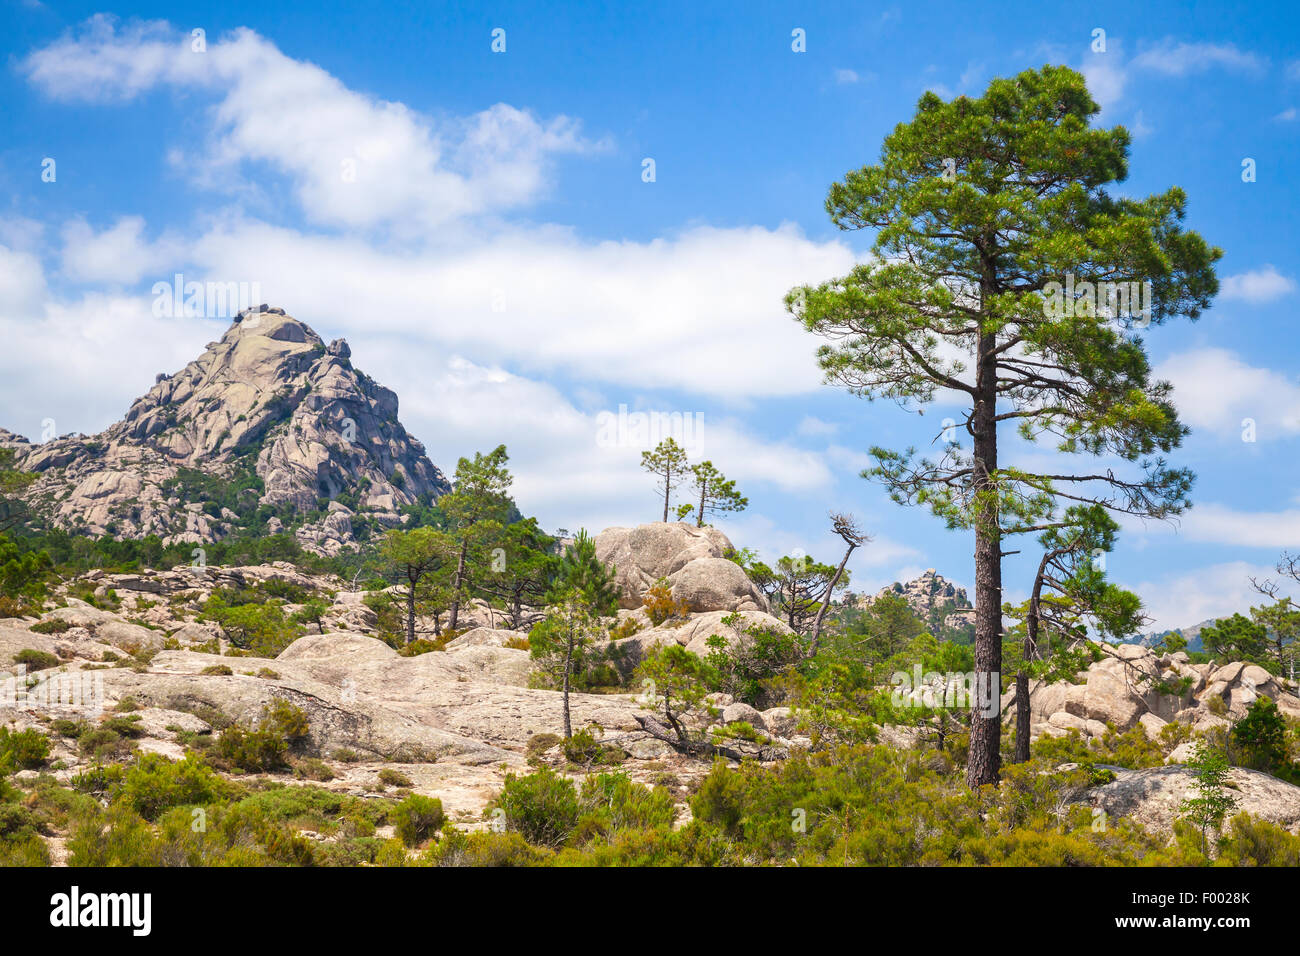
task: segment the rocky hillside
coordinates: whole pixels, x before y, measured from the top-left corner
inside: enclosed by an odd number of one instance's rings
[[[469,629],[446,641],[442,649],[405,657],[383,640],[373,598],[338,577],[304,573],[288,563],[240,567],[187,567],[120,575],[97,571],[59,585],[37,615],[0,620],[0,727],[48,735],[52,748],[40,764],[12,775],[18,786],[34,789],[45,775],[68,787],[106,761],[128,764],[142,753],[177,761],[191,753],[211,757],[222,774],[266,788],[309,781],[342,797],[370,799],[397,791],[437,797],[458,828],[488,829],[485,811],[507,778],[543,766],[580,781],[588,770],[574,763],[557,735],[563,722],[561,693],[537,686],[527,627],[541,609],[531,609],[519,630],[506,629],[502,613],[477,604],[463,616]],[[1183,724],[1187,734],[1220,726],[1225,716],[1240,716],[1252,693],[1270,693],[1287,714],[1300,714],[1294,691],[1251,665],[1189,665],[1184,655],[1155,656],[1141,648],[1121,647],[1069,683],[1033,686],[1034,735],[1102,735],[1107,723],[1157,736],[1167,724]],[[612,656],[630,667],[651,647],[672,643],[705,655],[715,634],[732,646],[745,644],[744,626],[783,629],[713,552],[731,550],[725,536],[679,523],[609,529],[597,537],[627,599],[649,580],[672,579],[674,596],[691,607],[672,620],[655,622],[642,607],[620,609]],[[590,729],[599,741],[600,767],[615,765],[635,782],[667,788],[678,824],[690,819],[689,798],[713,764],[666,744],[655,718],[657,704],[626,684],[625,689],[571,694],[573,727]],[[1194,781],[1183,746],[1170,753],[1166,768],[1115,771],[1113,781],[1068,796],[1164,832]],[[758,764],[777,764],[811,744],[803,716],[786,705],[758,709],[723,694],[712,694],[715,711],[691,718],[700,733],[735,725],[743,732],[729,744]],[[313,601],[324,608],[284,649],[260,656],[231,642],[234,636],[204,612],[213,597],[234,592],[271,594],[286,620]],[[219,742],[232,725],[252,727],[278,702],[300,709],[307,724],[282,764],[256,769],[233,764]],[[1235,768],[1230,779],[1241,810],[1300,833],[1300,788],[1257,772]],[[879,740],[895,748],[929,747],[917,725],[881,726]],[[87,689],[86,707],[50,706],[41,701],[72,685]],[[56,825],[42,836],[56,865],[67,861],[67,832]],[[315,841],[342,841],[344,831],[302,831]],[[1192,678],[1173,692],[1148,681]],[[420,618],[419,632],[431,633],[433,621]]]
[[[1182,723],[1199,732],[1228,727],[1245,716],[1250,704],[1259,696],[1270,696],[1284,715],[1300,719],[1300,697],[1295,684],[1273,675],[1257,665],[1240,662],[1217,665],[1210,663],[1191,663],[1186,652],[1162,654],[1135,644],[1103,645],[1104,657],[1076,676],[1075,682],[1048,683],[1031,682],[1031,727],[1034,737],[1043,734],[1058,736],[1074,730],[1097,737],[1105,733],[1107,723],[1122,732],[1139,725],[1153,738],[1170,722]],[[1014,695],[1010,692],[1003,700],[1004,711],[1014,713]]]
[[[334,576],[306,574],[285,562],[244,567],[189,567],[124,574],[94,571],[59,586],[38,617],[0,619],[0,701],[11,700],[0,726],[51,731],[50,708],[15,700],[14,665],[35,656],[44,667],[33,676],[26,699],[40,702],[40,686],[93,678],[103,692],[97,709],[71,715],[105,728],[131,719],[131,749],[180,760],[188,746],[202,749],[230,720],[253,724],[265,706],[281,699],[303,709],[311,727],[294,760],[322,760],[330,767],[324,787],[352,795],[382,794],[381,770],[401,770],[419,792],[438,796],[457,820],[480,827],[482,809],[499,789],[505,773],[526,771],[528,757],[539,756],[561,768],[566,762],[554,734],[562,728],[562,694],[534,686],[526,632],[540,614],[530,608],[520,630],[507,630],[503,614],[477,602],[461,615],[465,631],[435,652],[405,657],[380,639],[376,613],[350,584]],[[717,633],[732,643],[744,639],[736,625],[785,626],[762,609],[747,610],[754,598],[709,555],[731,545],[718,531],[701,534],[688,524],[607,530],[601,537],[617,554],[613,570],[626,583],[649,568],[697,566],[681,582],[693,609],[684,619],[655,627],[641,607],[619,611],[626,636],[614,642],[629,668],[654,644],[674,642],[704,654],[707,637]],[[602,746],[617,752],[621,767],[643,783],[659,779],[667,767],[687,780],[704,776],[710,763],[686,758],[645,730],[638,719],[653,711],[633,693],[574,693],[570,698],[574,727],[597,726]],[[291,602],[278,604],[286,618],[310,599],[325,605],[320,619],[274,657],[260,657],[235,645],[223,628],[202,613],[213,594],[272,588]],[[798,736],[788,707],[761,712],[717,694],[718,724],[742,721],[767,733],[768,745],[754,748],[755,759],[777,759],[808,738]],[[66,783],[94,762],[75,740],[56,740],[54,777]],[[432,635],[433,620],[421,616],[417,630]],[[722,620],[743,604],[739,623]],[[271,775],[295,780],[293,766]],[[37,772],[25,770],[17,778],[30,782]]]
[[[77,434],[34,445],[21,436],[0,430],[0,443],[18,449],[18,467],[41,475],[28,494],[29,506],[49,523],[80,533],[126,538],[156,534],[167,543],[212,541],[242,530],[274,531],[332,498],[328,511],[297,531],[306,548],[331,554],[353,541],[352,522],[357,515],[381,527],[400,523],[399,509],[426,493],[436,498],[450,486],[398,420],[398,397],[352,365],[349,346],[342,338],[326,344],[309,326],[273,308],[239,314],[221,339],[176,374],[159,374],[151,390],[134,402],[122,420],[94,437]]]

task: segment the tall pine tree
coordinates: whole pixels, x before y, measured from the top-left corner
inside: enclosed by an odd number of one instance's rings
[[[1097,503],[1116,511],[1158,518],[1176,516],[1186,505],[1192,476],[1161,457],[1179,445],[1187,429],[1178,420],[1167,383],[1152,380],[1140,329],[1180,315],[1195,319],[1218,290],[1213,265],[1222,253],[1182,226],[1187,199],[1178,187],[1140,200],[1111,194],[1107,185],[1126,179],[1130,136],[1124,128],[1090,128],[1099,108],[1077,71],[1047,66],[992,82],[981,98],[922,96],[915,116],[886,137],[879,162],[850,173],[831,187],[826,205],[832,221],[845,230],[874,229],[873,257],[840,279],[792,290],[786,304],[806,329],[830,340],[817,353],[826,378],[862,396],[920,405],[943,396],[960,402],[960,414],[937,459],[875,447],[876,466],[863,474],[881,480],[897,502],[927,506],[951,527],[969,530],[974,536],[976,620],[975,670],[983,682],[999,680],[1002,667],[1002,564],[1007,536],[1059,526],[1061,503]],[[1009,466],[999,459],[999,431],[1013,424],[1027,442],[1050,437],[1060,452],[1116,457],[1123,467],[1034,470]],[[973,786],[999,781],[1000,715],[973,717],[967,780]],[[1106,282],[1126,297],[1106,297]]]

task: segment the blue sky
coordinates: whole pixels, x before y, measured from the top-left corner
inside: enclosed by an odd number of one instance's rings
[[[1123,124],[1135,134],[1126,193],[1145,194],[1180,184],[1189,194],[1189,225],[1224,250],[1221,297],[1201,320],[1151,330],[1146,341],[1193,433],[1174,461],[1196,469],[1195,506],[1177,528],[1128,526],[1108,566],[1117,580],[1140,591],[1159,626],[1190,624],[1250,602],[1249,575],[1266,575],[1281,549],[1300,547],[1300,502],[1293,476],[1300,422],[1294,306],[1300,267],[1290,224],[1297,197],[1300,67],[1294,8],[1284,4],[1035,4],[996,10],[977,4],[656,4],[577,12],[543,11],[538,4],[138,4],[114,7],[0,0],[0,331],[0,425],[37,438],[47,417],[63,432],[95,432],[118,418],[158,371],[175,371],[221,333],[228,319],[154,316],[152,285],[181,271],[188,279],[258,283],[262,295],[330,337],[348,337],[356,364],[401,395],[403,420],[448,472],[458,456],[506,442],[513,456],[520,505],[552,527],[600,527],[654,519],[653,487],[637,466],[640,448],[598,441],[600,416],[620,407],[704,416],[697,456],[711,458],[750,495],[750,510],[719,525],[770,558],[798,548],[826,560],[836,551],[825,512],[852,510],[877,538],[854,563],[855,589],[874,588],[932,566],[969,585],[972,544],[919,511],[898,508],[859,476],[867,446],[927,443],[946,411],[938,405],[919,418],[887,403],[866,404],[819,383],[811,340],[784,314],[780,296],[791,285],[839,276],[867,251],[870,236],[836,231],[821,207],[829,183],[877,157],[883,135],[911,115],[920,93],[980,94],[990,78],[1051,62],[1084,70],[1106,125]],[[1029,569],[1013,558],[1005,576],[1010,597],[1023,594]],[[1242,159],[1255,159],[1256,182],[1242,182]],[[1244,418],[1256,421],[1256,441],[1242,441]],[[505,30],[505,52],[490,49],[496,28]],[[806,51],[792,51],[793,30],[804,30]],[[41,179],[44,159],[55,160],[55,181]],[[1095,29],[1105,30],[1105,52],[1093,51]]]

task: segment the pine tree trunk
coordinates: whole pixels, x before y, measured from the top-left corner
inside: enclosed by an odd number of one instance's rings
[[[570,676],[574,646],[574,637],[570,631],[565,662],[563,680],[563,714],[564,736],[567,741],[572,737],[569,693],[570,689]]]
[[[857,546],[850,543],[842,560],[826,589],[812,627],[812,635],[806,656],[811,658],[817,653],[824,616],[829,606],[835,588],[842,576],[848,560]]]
[[[1024,763],[1030,760],[1030,723],[1031,717],[1029,695],[1029,681],[1027,673],[1020,671],[1016,677],[1016,732],[1015,753],[1012,763]]]
[[[408,579],[407,610],[406,645],[411,644],[415,639],[415,581]]]
[[[998,783],[1000,768],[1000,707],[991,717],[983,715],[988,695],[999,698],[1002,660],[1002,609],[1000,520],[997,512],[996,493],[989,476],[997,469],[996,371],[996,335],[981,332],[973,422],[975,515],[975,585],[976,627],[974,651],[977,695],[972,715],[967,781],[971,787]]]
[[[1043,555],[1043,561],[1039,561],[1039,571],[1034,577],[1034,591],[1030,591],[1030,608],[1024,616],[1024,652],[1021,657],[1026,665],[1036,656],[1039,645],[1039,610],[1043,601],[1043,581],[1048,571],[1048,563],[1061,554],[1061,550],[1053,550]],[[1026,763],[1030,758],[1030,677],[1027,666],[1023,666],[1015,677],[1015,763]]]
[[[1030,722],[1031,718],[1027,666],[1021,668],[1016,678],[1016,737],[1014,763],[1028,762],[1030,758]],[[1026,616],[1026,636],[1022,657],[1026,665],[1034,659],[1037,645],[1040,619],[1039,612],[1043,583],[1051,553],[1044,555],[1037,572]]]
[[[454,631],[457,626],[460,603],[460,590],[464,574],[467,554],[468,540],[466,539],[462,544],[458,558],[457,568],[454,576],[452,600],[450,609],[448,629]]]

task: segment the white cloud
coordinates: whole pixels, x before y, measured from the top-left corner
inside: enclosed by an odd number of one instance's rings
[[[130,285],[147,276],[158,276],[182,268],[185,251],[180,240],[170,236],[151,243],[144,238],[145,221],[139,216],[121,217],[112,227],[97,233],[82,219],[74,220],[65,225],[63,232],[62,271],[66,277],[78,282]]]
[[[484,363],[506,363],[523,372],[568,372],[594,382],[649,388],[676,388],[743,401],[751,396],[799,393],[819,384],[812,343],[783,310],[783,296],[793,284],[845,274],[856,260],[842,241],[809,242],[796,227],[715,229],[700,227],[651,241],[588,241],[559,226],[506,228],[486,214],[535,199],[543,190],[548,155],[590,147],[565,116],[544,122],[505,104],[437,124],[402,105],[355,93],[316,65],[291,59],[259,35],[243,28],[192,53],[188,35],[156,22],[119,27],[111,18],[96,17],[81,30],[31,55],[22,65],[34,85],[62,99],[130,99],[156,86],[211,90],[219,99],[209,114],[210,142],[177,162],[192,162],[206,183],[229,180],[242,191],[253,187],[239,176],[248,162],[266,163],[285,176],[312,223],[346,227],[338,234],[297,232],[228,213],[213,214],[215,224],[181,251],[171,242],[146,243],[143,222],[129,218],[97,236],[83,224],[69,226],[64,266],[71,276],[112,282],[170,278],[173,260],[184,252],[198,279],[259,284],[264,299],[312,323],[353,331],[407,333],[414,344],[467,354]],[[454,230],[441,224],[463,218]]]
[[[1133,60],[1134,67],[1179,77],[1202,72],[1217,67],[1237,72],[1259,73],[1267,66],[1267,60],[1247,51],[1239,50],[1234,44],[1194,43],[1177,43],[1167,37],[1163,42],[1138,54]]]
[[[865,470],[872,467],[876,464],[875,460],[864,451],[839,445],[832,445],[827,448],[827,457],[841,469],[851,474],[859,474]]]
[[[968,63],[967,67],[960,76],[959,81],[960,88],[964,91],[972,91],[986,73],[985,63],[972,61]]]
[[[212,212],[195,235],[152,238],[144,220],[128,216],[97,232],[80,219],[63,227],[63,277],[112,287],[166,280],[183,261],[187,279],[258,284],[263,300],[283,307],[327,337],[346,334],[354,344],[357,363],[402,396],[402,419],[448,471],[459,456],[503,441],[513,454],[520,504],[550,524],[595,528],[656,516],[652,480],[640,469],[640,447],[605,447],[596,440],[601,404],[643,406],[639,391],[704,396],[733,407],[752,397],[810,392],[820,384],[812,342],[783,309],[790,286],[846,273],[856,258],[842,242],[810,242],[796,227],[715,229],[703,226],[651,241],[589,241],[560,226],[508,227],[483,215],[539,196],[549,154],[591,148],[565,117],[545,122],[501,103],[468,118],[433,121],[402,106],[354,93],[315,65],[292,60],[258,35],[244,29],[191,54],[186,36],[161,23],[126,26],[98,17],[86,29],[30,56],[23,66],[34,85],[60,100],[124,101],[163,86],[213,93],[208,145],[173,161],[194,164],[196,179],[245,191],[266,180],[264,171],[244,177],[248,162],[264,163],[285,176],[312,223],[345,227],[328,233],[279,228],[232,210]],[[146,296],[87,294],[78,301],[49,301],[39,260],[16,250],[11,269],[0,269],[2,336],[16,346],[0,359],[0,398],[10,427],[33,432],[43,417],[56,417],[61,430],[97,431],[118,418],[158,371],[174,371],[198,354],[226,323],[154,318]],[[698,457],[709,456],[752,498],[750,519],[761,516],[763,498],[825,490],[833,481],[827,454],[760,437],[735,419],[710,411]],[[340,157],[358,159],[355,183],[340,178]],[[476,214],[482,221],[448,231],[439,222]],[[581,409],[554,384],[568,376]],[[375,236],[371,227],[389,227],[400,243]]]
[[[98,432],[123,416],[133,399],[149,390],[156,372],[177,370],[200,353],[205,343],[219,337],[225,324],[196,320],[162,319],[151,315],[148,299],[95,292],[68,303],[44,299],[28,308],[16,310],[0,291],[0,340],[6,344],[0,353],[0,425],[37,441],[45,419],[54,419],[57,433]],[[0,261],[0,290],[4,290],[7,270]]]
[[[834,74],[836,82],[841,85],[854,84],[858,82],[860,78],[858,73],[851,69],[837,69]]]
[[[32,83],[56,100],[126,101],[156,87],[205,89],[220,98],[209,114],[209,141],[188,152],[172,146],[167,155],[207,186],[227,181],[248,188],[240,176],[244,163],[264,163],[291,179],[302,210],[315,223],[365,228],[391,226],[403,232],[431,229],[461,217],[520,206],[538,198],[547,189],[549,156],[603,148],[582,138],[576,122],[562,115],[546,121],[501,102],[472,116],[436,122],[403,105],[357,93],[316,65],[286,57],[275,45],[249,29],[240,29],[194,53],[188,35],[160,22],[133,23],[119,29],[114,19],[98,15],[77,32],[31,54],[21,65]]]
[[[40,308],[47,294],[47,288],[44,273],[39,260],[32,252],[0,245],[0,317],[4,318],[27,315]],[[7,343],[5,351],[12,353],[12,349]]]
[[[259,282],[266,300],[307,321],[359,334],[406,333],[413,347],[428,346],[462,352],[481,362],[503,362],[525,372],[563,372],[622,387],[671,388],[738,401],[752,396],[797,394],[817,389],[821,378],[814,359],[815,343],[784,310],[783,296],[794,284],[848,273],[856,259],[839,241],[811,242],[796,227],[719,229],[702,227],[653,241],[589,242],[556,227],[510,230],[470,244],[396,252],[356,238],[309,235],[239,219],[212,230],[195,244],[194,258],[215,280]]]
[[[1278,122],[1292,122],[1296,120],[1300,114],[1295,107],[1289,107],[1278,113],[1273,119]]]
[[[828,436],[838,431],[839,425],[835,423],[825,421],[815,416],[807,415],[802,418],[797,427],[797,433],[802,436],[815,437]]]
[[[1274,301],[1296,290],[1296,284],[1294,280],[1279,273],[1273,265],[1269,264],[1257,269],[1225,277],[1221,284],[1220,297],[1226,301],[1243,301],[1258,304]]]
[[[1174,402],[1183,420],[1195,428],[1203,428],[1223,436],[1241,438],[1243,419],[1250,418],[1255,422],[1258,440],[1264,440],[1273,432],[1294,433],[1300,431],[1300,386],[1278,372],[1249,365],[1231,351],[1219,348],[1202,348],[1171,356],[1154,369],[1155,378],[1171,381],[1174,386]]]
[[[1195,505],[1180,520],[1179,536],[1189,540],[1234,546],[1279,549],[1293,548],[1300,539],[1300,510],[1294,509],[1270,512],[1260,511],[1245,511],[1214,503]]]
[[[1252,53],[1240,50],[1232,44],[1180,43],[1168,38],[1129,59],[1124,58],[1121,40],[1110,37],[1105,52],[1088,51],[1079,67],[1086,79],[1089,91],[1105,112],[1123,100],[1134,71],[1143,71],[1176,77],[1182,77],[1201,73],[1217,67],[1235,72],[1259,74],[1267,67],[1267,60]],[[1133,121],[1135,135],[1144,135],[1149,129],[1140,113]]]
[[[1275,573],[1271,566],[1257,565],[1242,561],[1234,561],[1196,569],[1189,572],[1165,575],[1155,580],[1145,580],[1135,586],[1125,584],[1141,596],[1152,621],[1149,629],[1156,631],[1192,626],[1203,621],[1246,611],[1253,604],[1259,604],[1263,600],[1250,584],[1250,578],[1264,579]]]
[[[1089,52],[1085,57],[1081,67],[1088,89],[1094,100],[1105,110],[1113,106],[1122,100],[1128,80],[1119,40],[1109,40],[1107,51],[1103,53]]]

